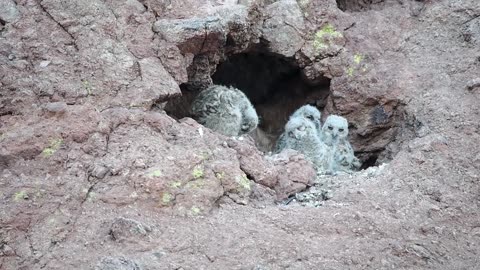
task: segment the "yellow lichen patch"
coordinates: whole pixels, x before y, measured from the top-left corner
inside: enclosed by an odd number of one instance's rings
[[[198,165],[197,167],[196,165],[192,172],[192,177],[193,175],[194,179],[203,178],[204,176],[204,171],[202,166]]]
[[[223,172],[219,172],[215,173],[216,178],[220,180],[222,180],[225,176],[225,172],[221,171]]]
[[[200,180],[191,181],[186,184],[186,188],[190,188],[197,189],[203,188],[205,186],[205,182],[204,181],[200,179]]]
[[[298,0],[297,2],[301,9],[303,10],[308,7],[309,3],[310,5],[310,0]]]
[[[89,81],[87,80],[82,80],[82,84],[84,88],[87,92],[87,96],[93,95],[92,94],[92,87]]]
[[[364,57],[363,55],[359,54],[355,54],[354,57],[354,62],[357,66],[358,65],[363,61]]]
[[[197,215],[201,213],[201,209],[195,206],[192,206],[190,210],[190,213],[193,215]]]
[[[203,161],[209,160],[211,158],[212,154],[208,152],[204,151],[206,152],[202,152],[200,156],[200,157],[202,160]]]
[[[173,199],[174,198],[173,195],[167,192],[166,192],[161,196],[161,200],[162,204],[166,205],[166,204],[170,203]]]
[[[249,190],[251,189],[251,186],[250,181],[245,174],[244,175],[236,177],[236,180],[239,185],[244,189]]]
[[[42,151],[42,156],[47,157],[49,157],[53,155],[60,147],[63,142],[63,140],[61,139],[52,139],[50,142],[49,146]]]
[[[352,77],[354,73],[354,68],[352,67],[348,67],[346,71],[347,75],[350,77]]]
[[[149,177],[158,177],[162,176],[162,174],[161,170],[157,169],[155,170],[154,170],[146,175]]]
[[[89,203],[90,202],[94,201],[97,196],[95,192],[88,192],[87,195],[86,199]]]
[[[343,37],[343,34],[335,30],[335,29],[332,25],[327,23],[327,24],[323,26],[320,30],[315,33],[313,44],[315,50],[318,52],[319,50],[326,49],[330,46],[331,38],[338,38]]]
[[[367,70],[367,64],[364,63],[365,56],[361,54],[357,53],[353,55],[353,64],[350,65],[345,71],[347,75],[347,76],[352,77],[356,71],[366,72]]]
[[[181,181],[174,181],[170,183],[170,186],[173,188],[178,188],[182,186],[182,185]]]
[[[13,197],[14,201],[16,201],[25,200],[29,198],[28,194],[25,190],[21,190],[23,191],[16,192]]]

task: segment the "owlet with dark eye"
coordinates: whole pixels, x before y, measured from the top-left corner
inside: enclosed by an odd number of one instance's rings
[[[360,169],[361,163],[354,155],[354,152],[352,147],[348,140],[348,121],[343,117],[336,115],[331,115],[327,117],[327,118],[322,128],[321,135],[320,137],[323,142],[332,149],[333,155],[333,171],[336,172],[340,171],[349,172]]]
[[[305,158],[313,163],[318,173],[323,174],[331,171],[332,161],[332,155],[329,148],[319,139],[314,124],[306,118],[302,117],[294,117],[289,120],[285,126],[285,149],[292,149],[304,154]]]
[[[321,114],[319,110],[315,107],[310,105],[304,105],[295,111],[289,118],[289,119],[298,118],[304,118],[308,121],[312,123],[315,129],[315,133],[319,136],[321,132]],[[278,153],[285,149],[286,144],[285,142],[286,138],[286,134],[284,131],[279,137],[276,144],[274,151],[276,153]]]

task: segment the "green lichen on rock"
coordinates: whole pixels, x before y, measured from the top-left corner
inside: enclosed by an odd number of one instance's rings
[[[216,172],[215,175],[217,179],[222,180],[225,176],[225,172],[221,171],[223,172]]]
[[[367,64],[363,63],[365,58],[365,56],[361,54],[357,53],[356,52],[353,56],[353,63],[347,67],[345,71],[347,75],[347,76],[351,77],[354,76],[355,72],[355,71],[359,71],[366,72],[367,70]]]
[[[245,174],[244,175],[236,177],[237,182],[240,186],[242,188],[246,190],[251,190],[251,186],[250,181]]]
[[[201,209],[199,207],[193,206],[192,206],[190,210],[190,214],[193,215],[199,215],[201,213]]]
[[[162,176],[162,174],[161,170],[157,169],[155,170],[154,170],[151,172],[147,174],[147,176],[152,177],[158,177]]]
[[[163,204],[165,205],[170,203],[173,199],[174,198],[173,195],[167,192],[164,192],[161,198],[162,205]]]
[[[206,151],[204,152],[202,152],[200,156],[203,162],[204,161],[209,160],[212,156],[212,154]]]
[[[354,68],[352,67],[348,67],[346,71],[347,75],[350,77],[352,77],[354,73]]]
[[[358,65],[363,61],[364,57],[362,54],[355,54],[354,57],[354,62],[357,66]]]
[[[186,184],[186,188],[189,189],[200,189],[204,187],[205,185],[205,181],[201,179],[196,180],[192,181],[191,181]]]
[[[87,80],[82,80],[82,84],[84,88],[87,92],[87,96],[93,95],[92,94],[92,87],[89,81]]]
[[[297,1],[298,3],[301,8],[304,8],[309,5],[310,1],[311,0],[299,0]]]
[[[309,16],[308,9],[309,11],[308,7],[311,1],[312,0],[297,0],[297,2],[300,8],[304,14],[302,14],[306,17],[308,17]]]
[[[173,188],[178,188],[182,186],[182,185],[181,181],[175,181],[171,182],[170,186]]]
[[[28,193],[24,190],[21,190],[23,191],[16,192],[13,197],[14,201],[27,200],[29,197]]]
[[[334,38],[339,38],[344,37],[342,33],[335,30],[334,26],[330,25],[332,24],[327,23],[327,24],[323,26],[320,30],[316,32],[314,37],[313,46],[316,52],[318,52],[323,49],[328,49],[331,45],[331,39]]]
[[[195,166],[195,167],[192,172],[192,177],[193,175],[194,179],[203,178],[204,176],[204,171],[202,166]]]
[[[53,155],[60,147],[63,142],[63,140],[61,139],[52,139],[50,142],[49,146],[42,151],[42,156],[47,157],[49,157]]]

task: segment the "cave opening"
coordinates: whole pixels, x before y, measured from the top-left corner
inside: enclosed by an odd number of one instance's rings
[[[308,104],[316,106],[321,112],[326,105],[328,96],[330,92],[330,79],[321,77],[314,82],[309,81],[303,74],[301,69],[290,59],[270,53],[260,52],[251,52],[233,55],[219,65],[212,77],[214,84],[229,85],[235,87],[243,91],[253,104],[260,119],[259,125],[252,135],[261,151],[267,152],[273,149],[276,140],[281,133],[290,115],[301,106]]]
[[[326,105],[330,90],[330,79],[324,77],[318,78],[314,81],[308,80],[303,74],[302,70],[292,59],[265,51],[259,50],[235,54],[231,55],[217,65],[215,70],[211,76],[211,83],[234,87],[243,91],[250,100],[255,108],[260,119],[258,128],[250,134],[254,139],[259,150],[267,152],[272,150],[277,138],[283,131],[284,126],[293,112],[300,107],[307,104],[315,106],[322,112]],[[171,101],[166,105],[165,110],[168,114],[178,119],[189,116],[189,107],[200,90],[188,83],[181,85],[182,96]]]
[[[381,8],[384,3],[385,5],[385,0],[366,0],[368,1],[362,0],[336,0],[337,6],[339,9],[345,12],[353,12],[364,11],[372,9]]]

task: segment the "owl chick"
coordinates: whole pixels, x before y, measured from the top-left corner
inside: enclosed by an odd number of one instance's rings
[[[332,166],[332,170],[335,172],[341,171],[345,172],[349,172],[360,169],[361,163],[354,155],[354,152],[352,147],[348,140],[348,124],[347,120],[343,117],[335,115],[331,115],[327,117],[322,129],[320,138],[327,146],[331,148],[333,157]]]
[[[314,126],[317,134],[317,136],[319,136],[321,132],[321,114],[319,110],[315,107],[310,105],[304,105],[298,109],[291,115],[289,119],[296,118],[304,118],[311,122]],[[279,137],[277,141],[276,145],[273,152],[277,153],[281,152],[285,147],[286,134],[284,131]]]
[[[245,94],[241,91],[235,88],[218,85],[214,85],[200,92],[192,104],[191,112],[194,118],[203,125],[213,130],[228,136],[237,136],[249,133],[257,127],[258,123],[258,116],[253,106]]]
[[[294,117],[288,121],[285,127],[285,148],[292,149],[297,151],[305,155],[305,157],[313,163],[319,173],[326,173],[331,170],[332,156],[329,149],[319,138],[314,124],[308,119],[301,117]]]

